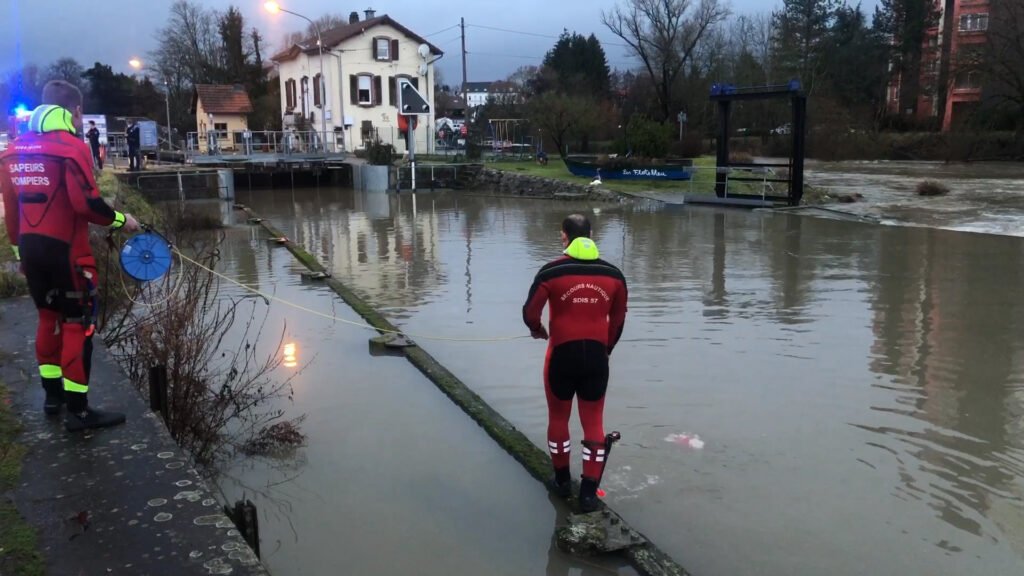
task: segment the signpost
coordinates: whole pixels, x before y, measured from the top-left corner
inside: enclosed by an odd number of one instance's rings
[[[430,115],[431,107],[427,101],[406,78],[398,79],[398,111],[400,115],[408,117],[413,116]],[[416,186],[415,143],[415,118],[406,118],[409,155],[411,168],[411,188],[415,192]]]
[[[90,121],[95,122],[96,127],[99,132],[99,142],[101,146],[108,146],[108,132],[106,116],[104,115],[83,114],[82,119],[83,126],[84,128],[82,136],[84,138],[85,134],[88,130]]]
[[[142,120],[138,122],[140,141],[140,150],[146,151],[157,150],[159,145],[157,122],[148,120]]]
[[[685,132],[685,126],[687,122],[687,113],[680,111],[677,116],[680,131],[679,134],[679,139],[680,143],[683,140]]]

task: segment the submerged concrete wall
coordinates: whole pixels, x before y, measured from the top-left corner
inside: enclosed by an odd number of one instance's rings
[[[363,164],[358,167],[360,174],[359,180],[361,189],[369,191],[385,191],[389,189],[391,168],[390,166],[382,166]]]

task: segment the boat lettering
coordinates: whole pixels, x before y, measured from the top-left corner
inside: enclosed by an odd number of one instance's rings
[[[624,169],[622,173],[625,176],[634,176],[657,177],[667,177],[667,173],[654,169]]]

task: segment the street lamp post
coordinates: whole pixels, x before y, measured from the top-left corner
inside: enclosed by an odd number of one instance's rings
[[[322,139],[324,153],[326,153],[327,128],[326,123],[326,111],[328,106],[326,95],[326,77],[324,73],[323,62],[323,46],[320,29],[317,23],[303,15],[283,8],[276,1],[269,1],[264,3],[264,8],[271,13],[283,12],[306,20],[314,29],[317,35],[317,43],[319,52],[320,70],[321,115]]]
[[[170,88],[169,84],[165,79],[164,83],[166,91],[165,96],[167,130],[168,134],[167,135],[168,149],[173,152],[171,120],[169,104]],[[129,62],[130,66],[137,71],[141,71],[147,69],[139,58],[132,58]]]

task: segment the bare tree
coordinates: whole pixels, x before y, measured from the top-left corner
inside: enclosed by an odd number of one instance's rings
[[[540,69],[534,65],[529,65],[525,66],[521,66],[507,78],[507,82],[513,85],[520,95],[526,97],[533,93],[535,81],[540,73]]]
[[[83,78],[84,68],[74,59],[69,57],[65,57],[59,59],[48,68],[46,76],[47,80],[63,80],[79,87],[83,87]]]
[[[602,21],[609,30],[629,45],[635,56],[639,58],[655,86],[661,114],[663,120],[670,118],[674,104],[672,90],[681,72],[690,62],[700,48],[708,30],[728,16],[730,10],[721,0],[625,0],[625,6],[616,6],[611,12],[602,12]]]
[[[222,69],[227,60],[218,25],[219,21],[218,14],[191,0],[177,0],[171,6],[165,26],[157,32],[158,48],[148,54],[145,73],[159,84],[165,84],[170,98],[170,108],[173,115],[173,124],[179,128],[195,126],[194,116],[188,114],[193,86],[197,84],[219,82]]]
[[[150,67],[156,69],[164,78],[178,81],[185,85],[214,82],[217,70],[225,59],[220,36],[218,32],[218,18],[215,12],[189,0],[177,0],[171,7],[166,26],[158,32],[159,47],[150,55],[153,61]]]
[[[317,35],[317,27],[308,24],[304,30],[292,32],[285,36],[284,49],[296,44],[305,44],[316,41]],[[332,29],[349,24],[348,17],[338,14],[325,14],[313,20],[322,35]]]
[[[553,92],[549,92],[532,99],[528,106],[528,115],[531,125],[542,130],[543,135],[551,138],[558,148],[560,156],[564,156],[566,152],[565,146],[571,138],[585,134],[597,125],[598,105],[591,100],[576,96],[570,96]]]
[[[764,77],[762,81],[766,84],[770,84],[774,77],[773,38],[773,25],[771,13],[761,12],[749,15],[743,15],[738,18],[733,33],[735,43],[741,42],[745,49],[757,60],[764,72]]]

